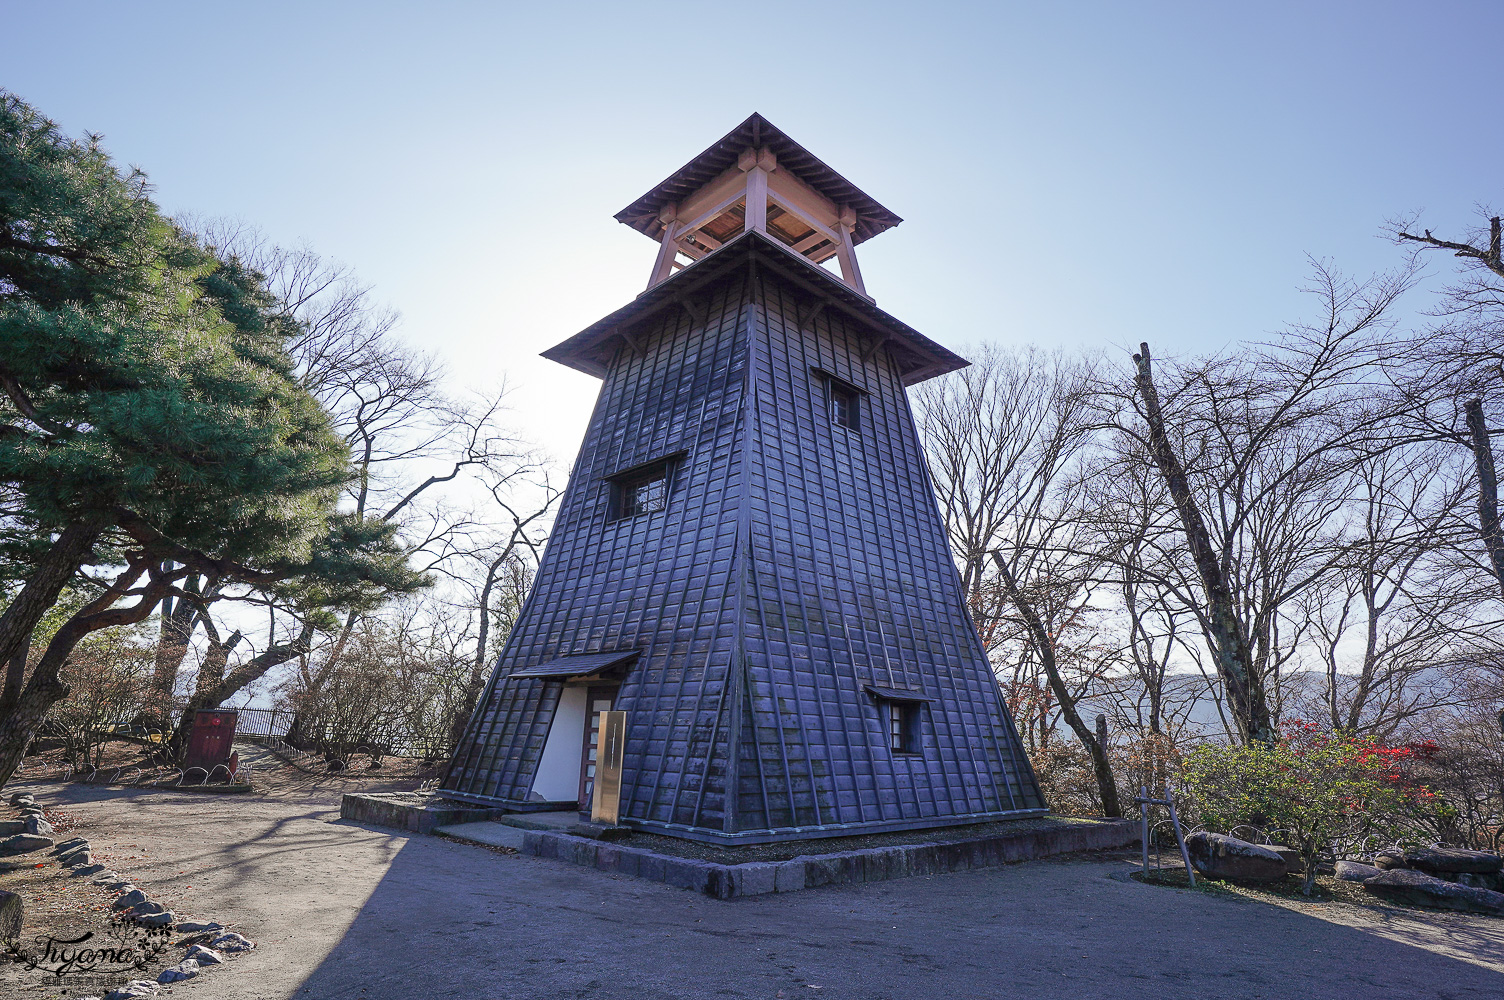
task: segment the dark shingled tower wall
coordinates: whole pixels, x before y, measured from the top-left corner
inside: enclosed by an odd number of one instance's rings
[[[878,330],[850,309],[817,308],[804,262],[759,266],[785,252],[750,233],[700,265],[707,279],[681,288],[682,307],[661,308],[641,320],[602,359],[604,383],[536,582],[444,785],[456,797],[496,803],[526,803],[563,685],[557,680],[506,677],[558,657],[636,649],[639,656],[623,677],[616,707],[628,713],[620,817],[629,825],[709,839],[763,840],[972,822],[1042,810],[1043,801],[965,607],[906,397],[904,374]],[[642,464],[678,455],[665,511],[612,521],[608,478]],[[887,719],[873,688],[921,697],[919,753],[898,755],[889,749]],[[858,427],[845,428],[829,418],[829,377],[861,391]]]

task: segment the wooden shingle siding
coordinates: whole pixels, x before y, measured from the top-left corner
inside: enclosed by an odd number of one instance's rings
[[[466,797],[502,802],[526,801],[561,687],[557,681],[498,678],[560,656],[638,648],[616,703],[628,719],[620,814],[625,822],[701,837],[748,835],[761,839],[983,818],[1040,809],[1043,802],[963,602],[898,366],[861,321],[829,308],[801,327],[798,318],[814,312],[808,293],[752,257],[698,292],[691,307],[661,311],[632,329],[610,358],[600,396],[536,581],[444,787]],[[610,475],[681,451],[665,511],[610,521]],[[867,686],[925,693],[918,754],[891,752],[884,706]],[[825,381],[830,375],[863,391],[858,427],[845,428],[829,418]]]

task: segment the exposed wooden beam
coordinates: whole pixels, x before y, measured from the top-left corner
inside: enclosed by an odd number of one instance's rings
[[[678,217],[687,224],[685,228],[696,228],[720,213],[742,196],[745,186],[744,171],[733,165],[698,190],[684,198],[678,209]]]
[[[828,230],[833,230],[839,222],[839,207],[785,169],[772,172],[769,181],[770,196],[802,218],[821,224]]]
[[[646,351],[625,329],[617,328],[615,332],[632,352],[639,357],[646,357]]]
[[[776,158],[770,150],[749,148],[742,153],[738,161],[738,168],[746,173],[746,205],[744,223],[744,231],[754,230],[767,233],[768,185],[769,174],[776,169]]]
[[[812,235],[794,244],[793,249],[801,254],[805,254],[811,249],[829,238],[826,235],[816,230]]]
[[[829,298],[821,298],[812,306],[807,316],[801,314],[803,310],[796,307],[796,325],[801,328],[805,328],[815,320],[830,302]]]
[[[686,297],[680,295],[676,300],[696,325],[704,325],[707,313],[703,305],[692,301]]]
[[[778,192],[770,190],[769,195],[770,202],[810,227],[825,238],[834,242],[839,241],[841,237],[838,228],[833,228],[791,203],[786,201]]]
[[[683,239],[692,239],[698,243],[702,244],[712,250],[718,249],[723,245],[721,241],[700,230],[696,230],[681,237]]]
[[[839,228],[841,237],[837,245],[837,253],[842,275],[846,282],[862,294],[866,295],[863,279],[855,256],[853,235],[856,222],[855,212],[848,206],[842,205]]]
[[[660,246],[648,286],[650,288],[667,278],[672,271],[678,237],[675,205],[669,204],[660,215],[664,228],[662,233]]]

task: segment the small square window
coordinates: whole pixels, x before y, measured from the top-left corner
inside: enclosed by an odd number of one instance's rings
[[[623,519],[661,511],[667,507],[670,472],[670,462],[665,460],[644,468],[625,473],[612,480],[612,519]]]
[[[895,753],[918,753],[920,749],[920,704],[913,702],[888,701],[884,703],[887,711],[888,732],[890,749]]]
[[[833,423],[854,430],[859,429],[859,416],[860,392],[848,386],[832,381],[828,382],[829,388],[829,397],[830,417]]]

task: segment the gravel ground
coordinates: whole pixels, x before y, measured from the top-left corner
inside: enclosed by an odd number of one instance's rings
[[[212,798],[170,792],[36,784],[37,798],[77,816],[81,829],[144,887],[188,913],[227,922],[260,943],[255,951],[173,990],[187,1000],[451,997],[470,999],[578,997],[644,1000],[723,997],[876,999],[949,998],[1479,998],[1504,996],[1504,919],[1182,891],[1134,883],[1126,857],[1050,859],[995,869],[721,902],[661,885],[430,837],[413,837],[338,821],[338,795],[348,787],[382,790],[369,779],[307,775],[268,794]]]

